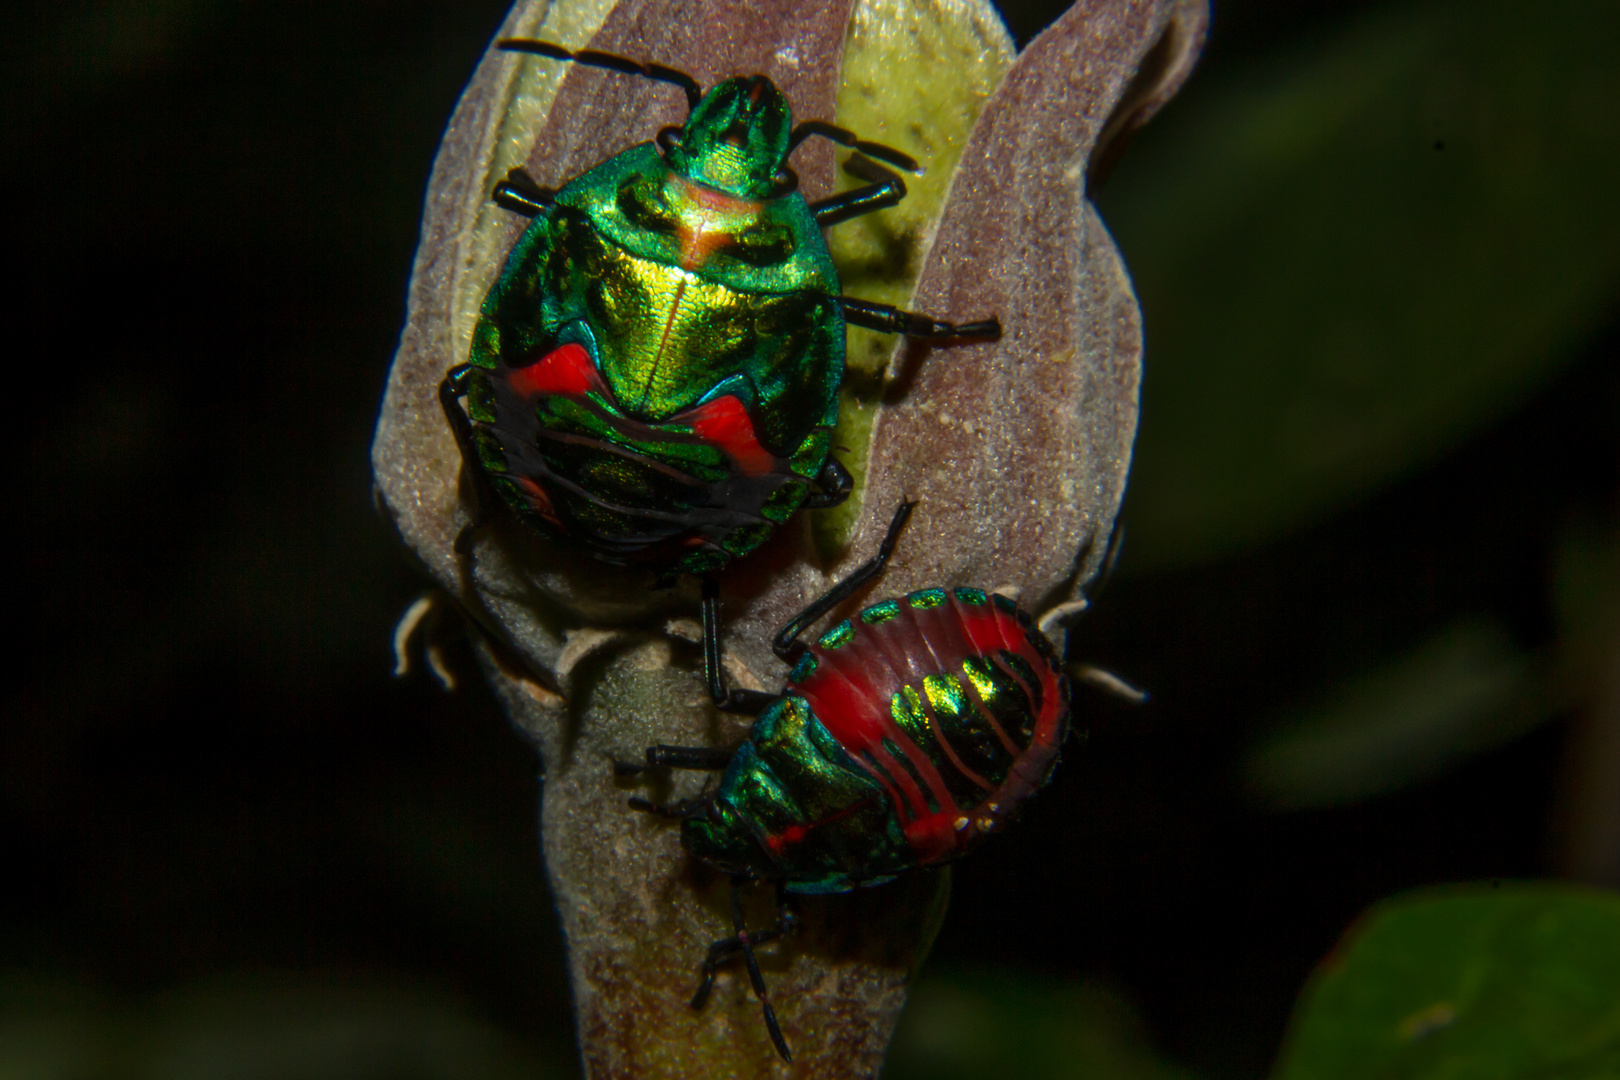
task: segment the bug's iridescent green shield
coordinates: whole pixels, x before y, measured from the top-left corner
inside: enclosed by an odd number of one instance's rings
[[[751,550],[800,507],[827,459],[844,368],[844,334],[836,272],[803,199],[748,200],[684,178],[649,143],[618,156],[561,189],[552,208],[528,227],[487,299],[475,332],[467,390],[477,455],[504,501],[527,522],[577,539],[604,557],[701,572]]]
[[[508,40],[501,46],[637,74],[683,86],[694,104],[685,124],[611,158],[551,193],[518,173],[496,188],[497,203],[533,217],[483,303],[468,362],[452,371],[441,394],[447,415],[489,490],[530,527],[576,541],[605,561],[648,566],[661,573],[707,573],[756,548],[803,505],[835,505],[850,491],[850,477],[829,455],[845,371],[845,321],[920,337],[994,337],[1000,330],[993,320],[959,327],[843,296],[821,228],[897,203],[906,191],[899,175],[871,158],[914,169],[912,158],[821,121],[794,126],[788,100],[770,79],[759,75],[726,79],[707,92],[675,70],[532,40]],[[861,151],[847,167],[870,184],[811,204],[801,197],[787,156],[811,135],[828,138]]]

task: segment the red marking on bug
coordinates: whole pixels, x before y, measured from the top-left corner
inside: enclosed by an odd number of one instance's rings
[[[511,478],[523,492],[531,506],[540,516],[554,525],[560,527],[561,523],[548,495],[539,484],[527,477],[513,474]]]
[[[926,864],[944,859],[956,853],[965,838],[954,828],[954,823],[962,814],[954,805],[951,809],[929,814],[903,825],[904,835],[921,863]]]
[[[1015,616],[994,606],[963,603],[952,594],[947,604],[924,608],[905,606],[893,618],[874,624],[855,623],[853,640],[832,649],[811,646],[819,664],[796,688],[812,705],[819,719],[884,790],[919,865],[932,865],[961,853],[993,827],[979,823],[978,806],[1000,806],[989,812],[993,823],[1000,823],[1043,784],[1066,729],[1067,703],[1059,691],[1058,676]],[[994,786],[965,766],[929,707],[930,733],[944,753],[938,766],[890,715],[891,695],[904,685],[916,687],[926,675],[958,672],[961,661],[974,655],[1022,683],[1039,703],[1027,747],[1015,743],[969,685],[977,716],[965,721],[993,735],[1012,760],[1002,782]],[[972,808],[962,811],[941,779],[941,772],[953,768],[986,793]],[[1004,660],[1009,652],[1028,663],[1034,684]]]
[[[705,263],[714,250],[732,239],[739,227],[752,223],[757,217],[762,204],[758,201],[739,198],[675,176],[680,193],[693,212],[678,217],[677,235],[681,248],[681,268],[695,271]],[[715,225],[714,218],[732,218],[730,227]]]
[[[927,712],[931,735],[935,743],[958,773],[983,790],[990,791],[994,786],[976,771],[970,768],[964,763],[949,739],[942,730],[933,709],[929,708]],[[978,707],[982,716],[989,717],[988,713],[983,710],[982,705]]]
[[[1023,641],[1022,631],[1011,617],[991,606],[977,607],[955,604],[959,623],[971,643],[981,656],[990,656],[1002,649],[1018,650]],[[1009,622],[1015,630],[1014,636],[1009,638],[1006,627]]]
[[[818,666],[797,688],[837,741],[855,757],[865,750],[879,751],[885,732],[873,702],[879,692],[863,669],[840,663],[843,654],[816,650]]]
[[[857,802],[844,807],[825,817],[809,823],[794,824],[782,829],[779,833],[765,837],[764,845],[769,853],[774,856],[779,855],[788,848],[800,843],[811,830],[836,822],[850,815],[866,804]]]
[[[816,670],[797,687],[828,730],[853,758],[882,784],[903,824],[933,815],[929,801],[953,818],[959,815],[954,800],[934,764],[889,714],[889,703],[899,686],[893,670],[879,660],[871,628],[862,625],[855,631],[859,638],[840,649],[828,650],[812,647],[819,660]]]
[[[872,682],[871,674],[860,665],[843,663],[855,654],[845,649],[836,653],[820,653],[820,664],[798,689],[834,738],[884,788],[903,822],[928,812],[928,803],[912,774],[889,754],[884,738],[906,738],[876,707],[877,699],[889,700]]]
[[[756,476],[770,473],[776,460],[758,441],[752,422],[742,402],[734,396],[728,395],[698,406],[687,415],[694,435],[719,447],[735,461],[745,475]]]
[[[513,390],[527,401],[548,395],[582,397],[591,387],[595,373],[595,366],[588,351],[579,344],[570,343],[560,346],[532,365],[512,370],[508,376],[508,381]]]

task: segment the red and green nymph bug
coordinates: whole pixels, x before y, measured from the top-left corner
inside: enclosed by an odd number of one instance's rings
[[[909,156],[819,120],[793,123],[789,102],[765,76],[729,78],[705,91],[684,72],[592,50],[573,51],[542,41],[505,39],[497,47],[673,83],[688,97],[689,117],[551,191],[516,169],[492,193],[496,204],[532,219],[483,302],[468,361],[452,369],[440,387],[441,402],[482,491],[536,531],[568,539],[608,562],[647,567],[666,580],[680,573],[706,574],[755,549],[798,509],[836,506],[851,490],[851,478],[830,452],[845,367],[846,324],[929,339],[996,338],[1001,330],[995,318],[959,325],[844,296],[821,229],[899,203],[907,189],[894,168],[919,170]],[[828,139],[856,151],[845,167],[866,185],[810,204],[800,194],[788,156],[810,136]]]
[[[621,775],[659,766],[725,771],[713,793],[664,807],[633,799],[632,806],[682,820],[682,843],[690,854],[732,876],[733,936],[710,947],[693,1007],[705,1002],[717,967],[740,956],[744,960],[773,1041],[784,1059],[790,1058],[752,948],[794,928],[786,894],[833,894],[887,882],[908,869],[937,865],[964,855],[1015,817],[1023,803],[1048,781],[1069,730],[1069,681],[1052,646],[1026,613],[1006,597],[971,588],[931,588],[871,605],[807,645],[799,640],[807,627],[880,572],[912,507],[902,503],[876,556],[788,622],[772,647],[793,668],[780,695],[732,691],[729,703],[758,712],[747,739],[733,749],[657,746],[648,749],[645,765],[618,765]],[[751,882],[773,883],[779,889],[777,925],[750,934],[743,923],[738,889]]]

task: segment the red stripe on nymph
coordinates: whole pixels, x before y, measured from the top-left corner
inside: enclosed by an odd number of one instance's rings
[[[1027,651],[1022,629],[1015,619],[991,605],[971,606],[955,602],[953,597],[953,607],[959,624],[980,656],[993,656],[1000,650]]]
[[[887,714],[891,691],[884,688],[893,678],[859,649],[848,646],[830,651],[816,650],[819,662],[815,671],[796,687],[831,734],[857,762],[870,769],[865,754],[880,772],[902,822],[929,813],[926,797],[910,771],[890,754],[883,742],[887,739],[904,748],[916,749]]]
[[[854,641],[831,651],[812,646],[818,661],[816,669],[796,686],[827,729],[856,761],[880,780],[890,797],[900,820],[910,836],[910,823],[942,814],[953,820],[961,813],[935,763],[891,715],[892,700],[898,689],[920,677],[911,660],[933,669],[930,657],[911,657],[888,646],[897,627],[903,636],[916,637],[909,610],[892,621],[875,626],[856,624]],[[933,852],[939,837],[926,829],[914,845],[920,852]]]
[[[695,435],[721,449],[733,459],[745,475],[756,476],[769,473],[774,465],[774,457],[759,443],[751,420],[742,402],[734,396],[727,395],[702,404],[687,414],[686,419]]]
[[[581,397],[590,389],[595,371],[595,366],[587,350],[578,344],[570,343],[559,347],[534,364],[512,370],[508,376],[508,381],[513,390],[526,400],[531,401],[540,396],[551,395]]]

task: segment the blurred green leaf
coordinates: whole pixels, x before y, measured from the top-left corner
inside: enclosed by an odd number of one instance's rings
[[[1322,518],[1470,436],[1530,394],[1615,315],[1620,288],[1620,217],[1612,206],[1620,169],[1620,59],[1613,0],[1446,2],[1379,6],[1298,47],[1283,62],[1208,70],[1135,144],[1098,199],[1136,277],[1148,328],[1143,418],[1129,504],[1133,567],[1185,564],[1229,553]]]
[[[1495,888],[1475,886],[1417,893],[1380,904],[1358,923],[1317,972],[1301,1000],[1273,1080],[1442,1080],[1596,1080],[1620,1076],[1620,897],[1554,884],[1524,884]]]
[[[1017,972],[980,972],[926,973],[911,993],[885,1063],[884,1080],[994,1080],[1012,1076],[1024,1080],[1190,1080],[1191,1074],[1163,1063],[1150,1046],[1139,1019],[1123,999],[1097,984],[1065,982]]]
[[[1491,621],[1471,620],[1451,625],[1402,656],[1333,689],[1327,696],[1268,726],[1271,731],[1246,757],[1244,785],[1260,800],[1280,810],[1350,803],[1392,791],[1436,774],[1471,755],[1503,745],[1568,705],[1569,693],[1527,654],[1515,648],[1504,628]]]

